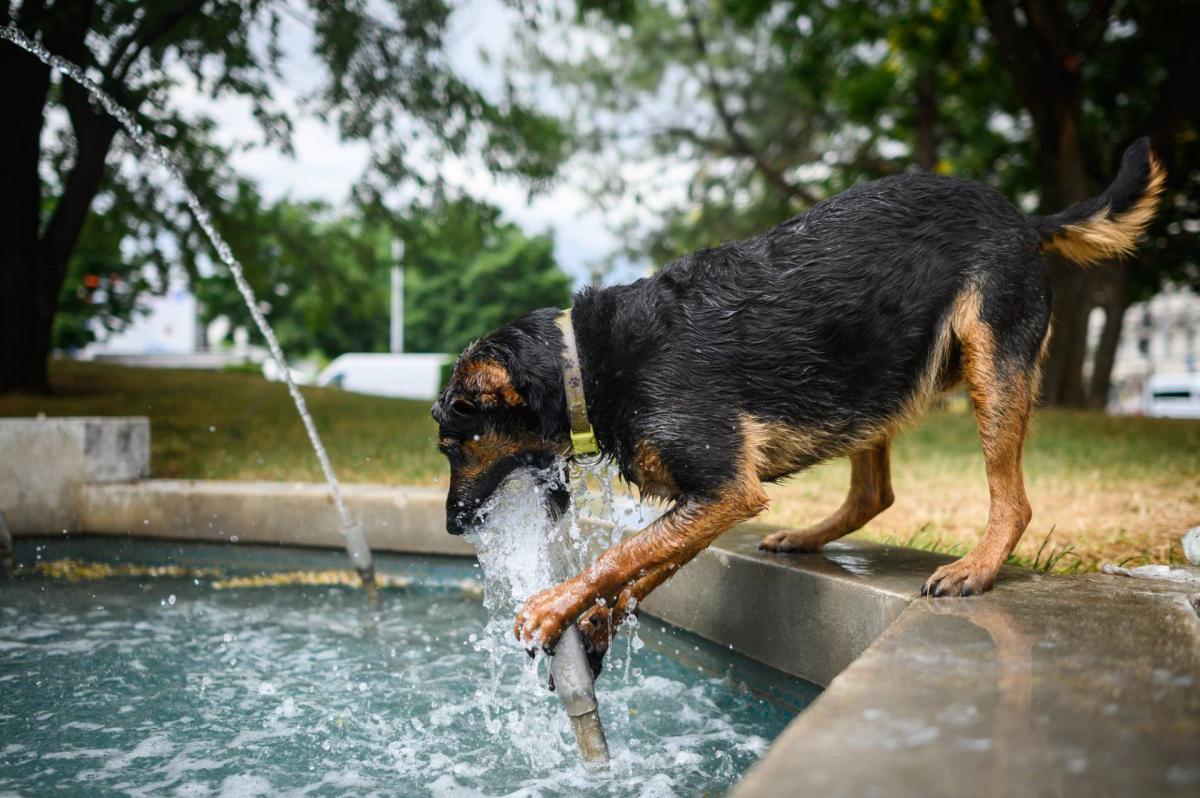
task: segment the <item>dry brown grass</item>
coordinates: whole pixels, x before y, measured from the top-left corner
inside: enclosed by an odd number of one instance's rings
[[[1182,557],[1178,541],[1185,530],[1200,523],[1200,422],[1106,417],[1098,414],[1069,411],[1042,411],[1027,446],[1025,460],[1028,493],[1035,517],[1014,554],[1016,564],[1043,567],[1051,557],[1054,570],[1092,570],[1104,562],[1177,562]],[[988,492],[982,456],[969,414],[944,411],[932,414],[920,427],[898,438],[892,451],[895,504],[854,536],[960,554],[972,548],[987,524]],[[841,501],[849,481],[849,462],[839,461],[823,465],[769,490],[773,502],[765,520],[785,526],[805,526],[833,511]]]

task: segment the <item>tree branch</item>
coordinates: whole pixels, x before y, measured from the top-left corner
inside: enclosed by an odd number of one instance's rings
[[[1006,0],[982,0],[982,4],[991,24],[991,29],[1007,62],[1018,91],[1028,107],[1036,93],[1033,88],[1039,68],[1039,64],[1033,49],[1016,20],[1011,4]]]
[[[786,195],[800,200],[809,205],[815,204],[820,200],[805,188],[791,182],[745,137],[728,105],[724,88],[719,81],[711,64],[707,41],[703,33],[700,20],[690,2],[686,11],[694,45],[702,61],[703,80],[712,97],[716,113],[736,153],[751,160],[756,168],[769,183]]]
[[[188,2],[181,2],[172,6],[170,11],[152,20],[144,19],[137,29],[115,48],[107,66],[106,83],[111,82],[115,83],[123,81],[130,68],[145,50],[203,5],[203,0],[192,0]],[[131,47],[135,48],[130,52]]]
[[[1072,44],[1069,40],[1071,28],[1067,12],[1059,2],[1043,0],[1023,0],[1024,11],[1028,21],[1027,29],[1032,40],[1037,43],[1043,55],[1043,66],[1059,70],[1078,71],[1078,56],[1072,52]]]

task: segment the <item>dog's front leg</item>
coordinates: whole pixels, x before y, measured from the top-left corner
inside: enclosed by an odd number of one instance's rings
[[[604,606],[624,609],[632,598],[640,600],[724,532],[759,513],[766,507],[767,497],[756,477],[748,477],[721,490],[712,498],[684,497],[666,514],[636,535],[612,547],[585,571],[561,584],[530,597],[518,614],[515,623],[515,635],[528,647],[540,646],[551,651],[564,629],[584,612],[603,601]]]

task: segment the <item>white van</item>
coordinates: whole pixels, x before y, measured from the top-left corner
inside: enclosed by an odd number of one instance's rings
[[[439,394],[443,366],[452,360],[447,354],[422,354],[352,353],[339,356],[317,375],[315,385],[340,388],[348,391],[381,396],[427,400],[434,400]]]
[[[1144,390],[1144,410],[1146,415],[1154,417],[1200,419],[1200,374],[1156,374],[1148,378]]]

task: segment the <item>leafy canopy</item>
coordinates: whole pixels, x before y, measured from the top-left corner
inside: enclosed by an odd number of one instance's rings
[[[345,352],[379,352],[388,350],[392,229],[361,212],[339,215],[324,203],[281,201],[265,206],[251,185],[241,184],[229,243],[240,253],[248,277],[285,350],[296,353],[319,353],[329,358]],[[499,210],[466,198],[425,207],[410,207],[401,226],[405,242],[405,351],[457,353],[471,340],[534,308],[567,305],[572,284],[553,259],[553,240],[548,236],[527,237],[516,225],[500,221]],[[207,322],[223,315],[238,325],[250,326],[249,315],[233,285],[223,272],[199,281],[197,288]]]
[[[276,208],[271,219],[247,211],[247,188],[229,166],[230,149],[217,145],[213,121],[178,101],[191,90],[218,102],[236,98],[247,101],[260,129],[255,140],[234,145],[271,147],[291,153],[293,128],[299,115],[311,115],[335,124],[343,140],[367,143],[371,158],[364,174],[346,176],[356,198],[380,215],[439,184],[438,166],[448,158],[479,158],[492,173],[517,176],[535,190],[548,184],[569,149],[569,134],[560,121],[529,106],[509,83],[489,96],[467,82],[450,66],[445,37],[450,17],[460,4],[446,0],[307,0],[182,0],[172,3],[131,0],[59,3],[28,0],[3,7],[0,24],[12,22],[62,56],[78,63],[178,157],[190,183],[224,232],[248,244],[271,231],[237,229],[249,223],[288,223],[289,205]],[[168,271],[176,267],[197,283],[211,261],[209,249],[178,195],[162,184],[162,176],[145,173],[131,144],[69,83],[54,84],[46,105],[69,112],[52,120],[40,157],[45,167],[43,229],[57,217],[95,215],[79,227],[80,239],[59,237],[68,274],[61,291],[65,315],[56,326],[59,345],[79,345],[90,335],[82,322],[93,316],[113,328],[127,320],[140,292],[164,288]],[[310,90],[293,106],[278,96],[288,50],[308,41],[319,66]],[[103,175],[93,185],[79,178],[81,145],[102,147]],[[107,292],[112,301],[91,303],[98,295],[83,282],[118,283],[109,276],[120,277],[121,289]]]

